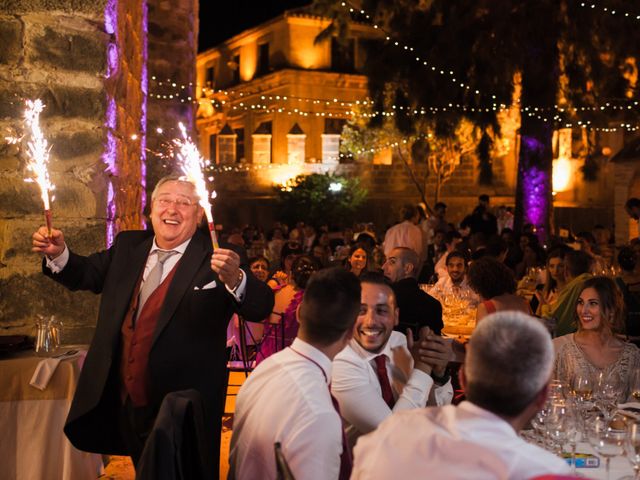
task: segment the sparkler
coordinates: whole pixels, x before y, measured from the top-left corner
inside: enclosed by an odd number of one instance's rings
[[[210,162],[202,157],[197,148],[187,133],[184,125],[180,122],[178,125],[182,134],[182,139],[178,138],[173,140],[174,145],[179,149],[175,154],[180,168],[189,181],[193,183],[200,200],[199,201],[200,205],[204,210],[206,216],[214,250],[219,248],[213,217],[211,205],[209,198],[216,198],[216,192],[209,193],[206,184],[203,169],[208,166]]]
[[[49,237],[51,236],[52,226],[52,214],[51,214],[49,193],[55,189],[55,186],[51,184],[47,167],[49,160],[49,148],[39,124],[39,115],[44,110],[44,105],[40,99],[26,101],[26,109],[24,115],[25,126],[30,132],[27,144],[27,170],[33,174],[33,178],[26,178],[25,182],[35,182],[39,187],[44,207],[44,214]],[[53,201],[54,197],[50,199]]]

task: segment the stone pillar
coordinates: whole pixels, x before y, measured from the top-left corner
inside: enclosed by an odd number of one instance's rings
[[[56,185],[55,200],[52,205],[54,227],[63,230],[68,245],[75,253],[86,254],[106,248],[108,239],[108,225],[112,225],[111,234],[122,228],[140,228],[141,192],[141,154],[144,137],[144,80],[145,0],[55,0],[39,2],[16,0],[0,12],[0,131],[21,126],[25,99],[41,98],[46,106],[41,118],[41,127],[51,147],[49,171],[52,183]],[[27,176],[23,153],[15,146],[8,146],[0,140],[0,325],[5,333],[30,334],[36,314],[55,315],[65,324],[64,342],[87,342],[91,339],[96,319],[98,296],[87,292],[69,292],[42,275],[40,258],[30,252],[31,234],[43,223],[42,208],[35,185],[24,183],[23,178]]]
[[[197,133],[195,129],[196,94],[196,64],[198,21],[198,0],[148,0],[148,31],[149,35],[148,54],[149,96],[147,126],[148,135],[147,172],[146,186],[149,199],[151,191],[159,178],[174,171],[173,160],[167,157],[167,142],[179,135],[178,122],[182,122],[190,133],[195,143],[198,144]]]

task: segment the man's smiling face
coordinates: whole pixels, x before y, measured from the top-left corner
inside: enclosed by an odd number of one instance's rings
[[[375,353],[379,352],[383,349],[392,333],[394,327],[398,322],[398,310],[395,304],[395,297],[393,291],[389,286],[366,282],[362,283],[361,304],[360,311],[355,323],[353,337],[362,348],[370,352]]]
[[[172,249],[180,245],[193,236],[204,212],[199,204],[192,184],[185,181],[168,181],[159,187],[152,202],[151,218],[157,245],[162,249]]]

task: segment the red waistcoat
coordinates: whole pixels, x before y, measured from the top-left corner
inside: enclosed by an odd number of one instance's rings
[[[136,312],[139,295],[133,295],[130,305],[121,328],[122,348],[120,367],[122,387],[121,392],[123,401],[128,395],[134,407],[146,406],[148,402],[149,375],[147,370],[149,355],[151,349],[153,337],[165,297],[176,270],[178,262],[163,281],[149,297],[143,307],[138,318],[135,323],[135,329],[133,322]],[[136,285],[134,292],[138,292],[142,279],[142,274]]]

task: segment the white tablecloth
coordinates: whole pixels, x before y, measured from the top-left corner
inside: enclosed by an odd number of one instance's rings
[[[29,386],[29,381],[40,359],[32,355],[23,355],[17,357],[0,360],[0,450],[1,454],[0,471],[0,479],[33,480],[53,479],[60,480],[73,480],[96,479],[102,472],[101,456],[82,452],[74,448],[63,433],[63,428],[69,408],[84,356],[65,360],[60,363],[46,389],[41,391]]]

